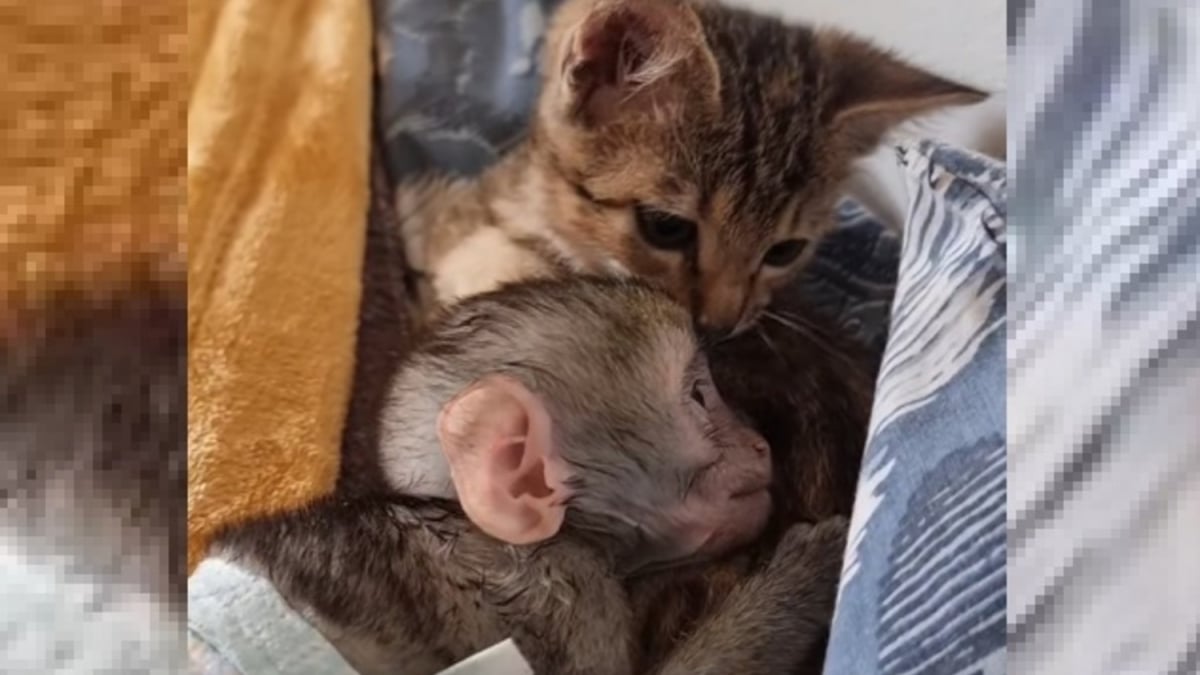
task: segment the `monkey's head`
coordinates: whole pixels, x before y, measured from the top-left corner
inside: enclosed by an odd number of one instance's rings
[[[518,284],[469,299],[452,309],[397,377],[390,409],[410,420],[435,419],[437,441],[445,457],[455,493],[469,518],[486,533],[515,545],[544,541],[566,527],[600,544],[625,573],[692,561],[719,554],[758,535],[770,511],[770,456],[765,440],[740,420],[720,398],[693,330],[689,312],[662,293],[636,282],[593,279]],[[396,438],[398,420],[390,420],[390,437]],[[416,428],[400,431],[421,436]]]

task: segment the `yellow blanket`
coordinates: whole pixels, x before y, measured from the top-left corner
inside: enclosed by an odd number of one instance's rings
[[[332,489],[336,477],[339,443],[351,379],[367,203],[371,68],[370,4],[363,0],[189,0],[189,60],[192,76],[188,113],[189,389],[188,573],[199,563],[214,531],[231,522],[297,507]]]
[[[41,2],[0,3],[0,78],[4,91],[0,114],[0,342],[21,330],[21,316],[38,311],[47,296],[65,285],[100,296],[129,282],[132,269],[147,262],[156,275],[181,275],[186,111],[187,18],[168,3],[146,2],[100,3],[48,0]]]

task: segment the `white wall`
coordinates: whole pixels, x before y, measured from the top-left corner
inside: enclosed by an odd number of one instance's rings
[[[800,22],[835,26],[867,38],[928,70],[993,93],[992,98],[978,105],[934,115],[898,131],[897,138],[917,136],[932,137],[1002,158],[1005,154],[1006,0],[963,0],[954,3],[943,0],[724,0],[725,4],[741,6]],[[886,219],[895,222],[901,217],[904,202],[903,183],[891,152],[883,152],[864,161],[862,170],[851,185],[852,192]]]
[[[967,0],[955,3],[944,0],[725,0],[725,4],[744,7],[798,21],[836,26],[872,39],[883,46],[896,49],[901,55],[938,73],[990,91],[1003,89],[1005,85],[1006,59],[1005,32],[1006,2],[1002,0]]]

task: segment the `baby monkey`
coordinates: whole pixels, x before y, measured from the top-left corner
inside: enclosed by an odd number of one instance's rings
[[[384,472],[395,490],[408,495],[455,499],[479,529],[508,544],[531,544],[555,536],[565,525],[612,555],[621,574],[710,557],[751,540],[764,528],[769,511],[770,455],[765,439],[732,413],[717,391],[685,309],[643,286],[596,279],[585,283],[532,283],[462,305],[448,314],[431,339],[397,375],[383,409],[380,444]]]
[[[448,311],[431,336],[396,372],[380,419],[378,467],[392,491],[385,496],[332,498],[300,512],[252,523],[220,539],[225,553],[266,574],[289,600],[307,613],[354,667],[365,673],[433,673],[510,636],[538,673],[791,673],[811,658],[832,611],[845,536],[844,519],[779,528],[782,534],[733,559],[705,562],[757,537],[768,523],[771,464],[767,444],[728,408],[714,385],[687,311],[664,294],[638,282],[578,278],[518,284],[467,299]],[[647,608],[672,603],[674,573],[660,570],[688,563],[702,576],[707,568],[735,583],[713,583],[701,617],[667,616]],[[647,632],[671,634],[679,639],[646,641]]]

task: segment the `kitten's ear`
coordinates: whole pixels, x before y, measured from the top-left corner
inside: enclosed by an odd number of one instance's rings
[[[438,417],[438,434],[460,502],[468,518],[484,532],[507,543],[526,544],[548,539],[560,530],[565,517],[567,465],[553,444],[550,415],[538,397],[514,378],[496,375],[483,378],[466,389],[444,406]]]
[[[570,120],[588,127],[595,127],[641,115],[661,115],[686,102],[716,101],[719,90],[718,70],[695,12],[682,0],[603,0],[577,5],[576,11],[566,13],[572,22],[561,34],[561,42],[548,67],[551,71],[550,83],[560,98],[558,108]]]
[[[865,153],[873,150],[889,130],[910,118],[948,106],[972,104],[986,100],[988,94],[919,69],[860,39],[832,30],[822,30],[818,35],[818,44],[822,55],[830,93],[824,112],[833,125],[833,131],[849,143],[853,152]]]

